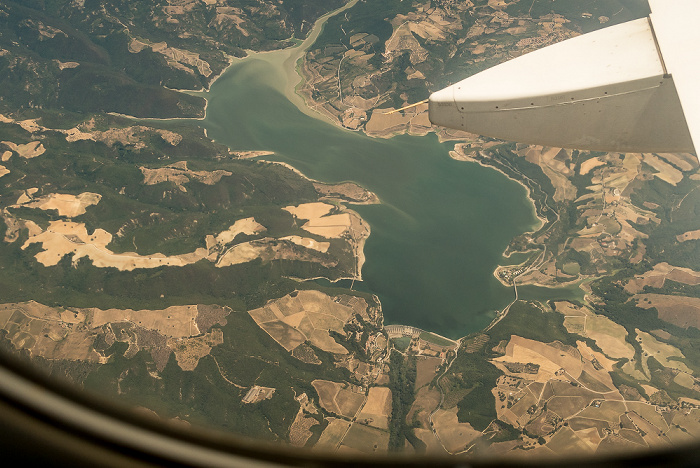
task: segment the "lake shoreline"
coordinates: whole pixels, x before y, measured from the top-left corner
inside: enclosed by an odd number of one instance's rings
[[[366,241],[371,234],[371,225],[363,219],[360,214],[340,204],[343,203],[356,204],[348,201],[340,201],[337,203],[343,207],[341,212],[353,214],[366,229],[366,235],[362,236],[358,239],[353,238],[356,243],[353,244],[353,254],[356,260],[356,274],[352,277],[341,277],[334,280],[324,277],[309,278],[308,280],[325,279],[331,282],[336,282],[345,279],[349,280],[362,281],[362,268],[366,260],[364,252],[364,248]],[[311,178],[307,176],[302,172],[293,166],[285,162],[264,160],[257,160],[258,162],[272,164],[280,165],[290,170],[299,176],[311,182],[326,184],[326,183]]]

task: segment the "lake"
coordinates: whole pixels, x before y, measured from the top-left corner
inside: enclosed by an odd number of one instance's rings
[[[365,246],[366,262],[362,270],[363,284],[355,283],[356,288],[374,293],[380,298],[386,323],[407,324],[456,338],[483,328],[493,319],[495,310],[502,308],[513,300],[513,290],[500,284],[492,274],[511,238],[537,225],[533,205],[522,186],[500,173],[473,163],[455,161],[448,156],[454,144],[440,143],[433,133],[425,137],[402,135],[387,139],[378,139],[337,127],[305,107],[293,89],[299,78],[294,69],[297,59],[310,42],[306,42],[295,49],[254,54],[236,62],[203,94],[208,100],[207,117],[201,122],[210,137],[234,150],[263,150],[276,152],[264,159],[288,163],[312,178],[325,182],[353,181],[376,193],[382,201],[381,205],[349,205],[370,224],[372,232]],[[562,290],[563,297],[572,296],[572,291]]]

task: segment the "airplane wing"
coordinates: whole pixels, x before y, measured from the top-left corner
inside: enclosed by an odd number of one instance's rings
[[[700,94],[694,82],[700,74],[700,60],[694,48],[700,38],[700,30],[691,23],[700,19],[700,3],[696,0],[650,0],[652,16],[617,25],[579,36],[527,54],[479,73],[431,95],[429,101],[430,120],[435,124],[510,141],[589,150],[629,152],[682,152],[695,150],[694,140],[700,145]]]
[[[700,17],[700,3],[696,0],[648,0],[652,11],[650,16],[661,55],[668,71],[672,76],[691,138],[695,148],[700,148],[700,55],[697,48],[700,43],[700,29],[697,24]]]

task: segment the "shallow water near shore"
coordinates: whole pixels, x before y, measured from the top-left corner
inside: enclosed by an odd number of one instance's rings
[[[452,160],[448,153],[454,144],[439,143],[434,134],[423,137],[403,135],[388,139],[376,139],[340,128],[304,109],[289,84],[296,51],[287,50],[252,55],[233,64],[204,95],[209,101],[206,118],[202,123],[211,138],[236,150],[263,150],[276,152],[264,159],[288,163],[312,178],[327,182],[353,181],[376,193],[382,201],[381,205],[349,205],[370,223],[372,233],[365,246],[366,261],[362,273],[364,282],[355,282],[355,288],[377,294],[382,303],[386,324],[403,323],[456,338],[483,328],[493,319],[495,310],[502,308],[514,299],[513,289],[501,285],[492,275],[509,240],[537,224],[532,204],[522,186],[499,173],[476,164]],[[561,298],[572,296],[572,291],[561,290]]]

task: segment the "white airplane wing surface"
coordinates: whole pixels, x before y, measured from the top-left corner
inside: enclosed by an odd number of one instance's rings
[[[660,52],[667,70],[672,76],[691,138],[695,148],[700,148],[700,2],[696,0],[649,0],[649,4],[652,11],[650,15]]]
[[[700,0],[651,0],[652,16],[613,26],[567,40],[524,55],[479,73],[431,95],[429,101],[430,119],[434,124],[507,140],[551,146],[604,151],[637,152],[676,152],[695,151],[694,140],[700,145],[700,93],[697,85],[700,74],[700,27]]]

